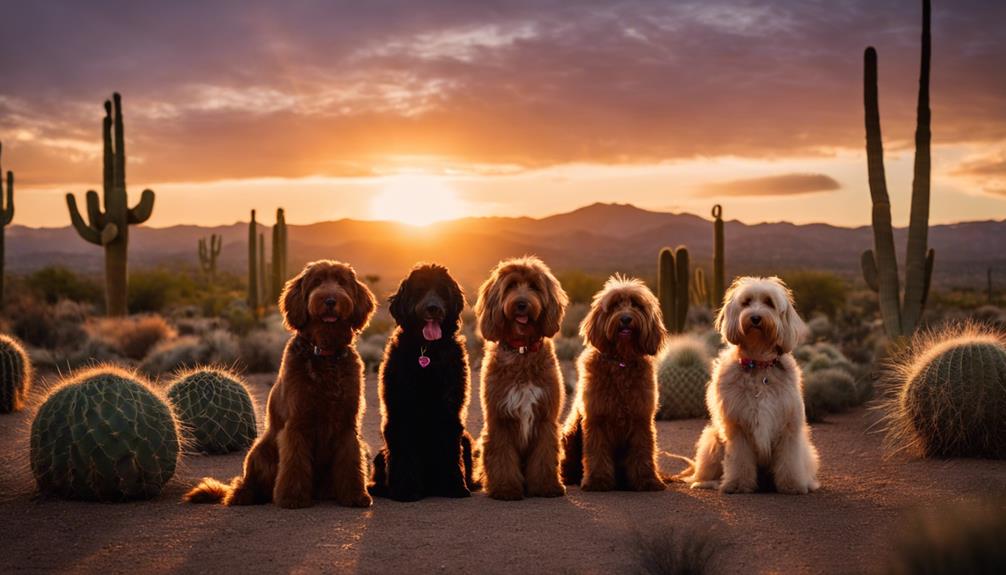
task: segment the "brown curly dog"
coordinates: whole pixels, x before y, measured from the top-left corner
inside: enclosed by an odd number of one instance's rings
[[[252,447],[245,460],[243,475],[233,479],[230,486],[207,477],[184,497],[192,503],[214,503],[222,501],[226,505],[244,505],[274,502],[283,508],[300,508],[310,506],[314,500],[333,499],[344,506],[367,507],[372,501],[366,490],[366,454],[359,435],[365,405],[363,397],[364,365],[354,346],[356,335],[367,325],[375,307],[375,298],[348,264],[327,260],[309,263],[298,276],[287,282],[279,301],[286,327],[295,334],[287,344],[277,380],[270,393],[267,406],[267,429]]]
[[[489,497],[504,500],[517,500],[525,497],[552,497],[566,494],[558,473],[560,456],[559,417],[564,398],[561,374],[551,338],[558,332],[568,299],[566,294],[547,266],[539,258],[526,256],[500,262],[481,286],[475,308],[480,330],[486,342],[481,372],[481,400],[485,421],[481,437],[479,473]]]
[[[653,358],[659,351],[666,336],[657,299],[641,280],[616,276],[610,278],[594,297],[590,311],[583,321],[580,330],[587,346],[578,361],[579,382],[576,399],[564,429],[562,474],[565,485],[581,483],[582,489],[592,491],[619,489],[642,491],[664,490],[665,485],[657,474],[656,431],[654,421],[657,405],[657,386]]]

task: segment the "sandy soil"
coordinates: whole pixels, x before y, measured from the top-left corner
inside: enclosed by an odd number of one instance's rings
[[[225,479],[239,473],[243,456],[188,457],[169,487],[154,501],[125,504],[104,504],[33,499],[31,479],[26,463],[28,414],[0,415],[0,572],[47,571],[111,572],[282,572],[355,571],[367,573],[400,572],[553,572],[619,573],[637,571],[639,534],[668,528],[708,527],[723,541],[714,566],[723,572],[840,573],[872,571],[888,554],[890,538],[913,510],[991,495],[1006,496],[1006,462],[972,460],[926,461],[901,457],[884,460],[878,435],[867,432],[871,414],[861,410],[838,416],[814,428],[814,438],[823,458],[822,491],[805,497],[768,494],[727,496],[675,486],[662,493],[584,493],[575,488],[563,499],[497,502],[480,493],[466,500],[431,499],[409,504],[378,499],[369,510],[348,509],[325,503],[306,510],[289,511],[270,506],[231,508],[186,505],[179,500],[186,487],[204,474]],[[689,454],[703,421],[659,422],[661,448]],[[373,447],[380,444],[376,383],[369,380],[364,436]],[[252,377],[252,388],[263,406],[271,377]],[[470,411],[470,427],[474,434],[481,428],[481,414],[476,400]],[[666,472],[676,469],[670,460],[663,461]]]

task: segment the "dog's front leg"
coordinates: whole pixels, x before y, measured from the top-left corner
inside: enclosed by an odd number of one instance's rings
[[[754,450],[747,438],[742,433],[733,433],[726,441],[723,465],[723,480],[720,486],[720,491],[724,493],[752,493],[757,491],[757,461]]]
[[[486,492],[492,498],[502,500],[519,500],[524,498],[524,478],[520,466],[520,457],[516,447],[517,437],[498,437],[506,431],[489,429],[483,436],[482,443],[483,448],[482,461]]]
[[[349,428],[344,433],[333,438],[335,449],[331,462],[331,474],[333,485],[334,500],[341,505],[351,507],[369,507],[372,503],[372,499],[366,488],[366,457],[360,438],[355,429]]]
[[[652,428],[636,427],[628,439],[628,451],[625,458],[626,478],[629,489],[636,491],[660,491],[666,489],[666,485],[660,478],[657,472],[655,441],[655,433]]]
[[[605,422],[598,418],[591,418],[583,422],[583,447],[584,477],[581,484],[581,489],[585,491],[608,491],[615,488],[615,473],[613,455],[613,448],[610,443],[608,436],[604,431]]]
[[[534,434],[533,445],[528,456],[526,472],[527,478],[527,492],[530,497],[556,497],[565,495],[565,488],[562,484],[559,475],[560,443],[558,426],[555,421],[542,421]]]
[[[310,445],[302,432],[288,424],[278,435],[277,440],[279,455],[278,471],[273,496],[274,502],[281,507],[293,509],[307,507],[312,504],[312,487],[313,481]]]
[[[798,428],[800,431],[786,433],[775,447],[773,463],[773,477],[777,491],[781,493],[794,494],[805,494],[818,488],[819,484],[816,478],[818,463],[817,454],[805,430]]]

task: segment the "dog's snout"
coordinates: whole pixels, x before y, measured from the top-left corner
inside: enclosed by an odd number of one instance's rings
[[[329,308],[334,308],[337,302],[336,298],[332,297],[327,297],[324,301],[325,306]]]
[[[622,315],[619,320],[621,325],[624,326],[629,326],[632,322],[632,317],[629,315]]]
[[[760,315],[752,315],[750,318],[751,323],[756,326],[760,324],[762,319]]]
[[[527,312],[529,308],[529,301],[522,299],[516,301],[515,306],[517,311],[521,313]]]
[[[435,303],[431,303],[427,305],[425,309],[427,313],[432,315],[440,313],[443,311],[442,306]]]

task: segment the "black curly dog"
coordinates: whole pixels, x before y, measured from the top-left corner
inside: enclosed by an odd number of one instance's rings
[[[428,496],[466,497],[479,486],[472,480],[472,439],[465,429],[470,385],[470,369],[464,338],[460,333],[460,316],[465,304],[463,291],[444,266],[428,264],[415,267],[390,299],[390,311],[398,326],[387,345],[379,376],[382,411],[382,429],[385,445],[375,457],[372,481],[368,487],[371,494],[401,501],[415,501]]]

